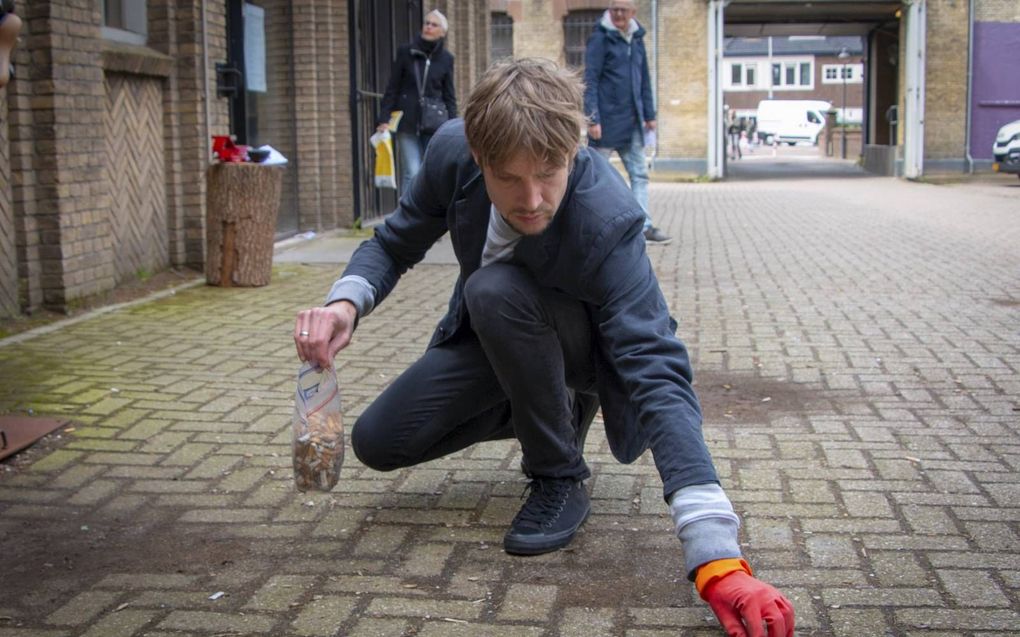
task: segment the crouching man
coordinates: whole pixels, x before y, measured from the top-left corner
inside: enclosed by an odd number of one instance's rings
[[[645,213],[619,175],[600,154],[581,145],[583,87],[575,76],[546,61],[522,59],[493,66],[472,91],[462,120],[449,121],[433,137],[421,168],[394,212],[358,250],[329,293],[325,305],[299,312],[293,334],[300,359],[326,366],[350,343],[355,326],[389,295],[400,278],[447,231],[461,268],[448,307],[423,355],[385,389],[352,426],[351,446],[364,465],[385,471],[427,462],[485,440],[518,439],[531,492],[504,536],[504,548],[510,554],[535,555],[567,546],[591,511],[584,482],[591,474],[582,455],[584,438],[600,404],[610,445],[618,460],[630,463],[650,448],[664,485],[664,496],[682,544],[686,573],[730,635],[788,637],[794,633],[793,606],[775,588],[754,578],[737,542],[738,519],[720,484],[701,432],[701,409],[693,389],[690,362],[645,251]]]

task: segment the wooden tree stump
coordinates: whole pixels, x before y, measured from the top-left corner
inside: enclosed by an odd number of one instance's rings
[[[226,287],[237,286],[264,286],[270,283],[275,234],[282,189],[283,167],[262,165],[253,163],[217,163],[209,168],[207,176],[207,222],[206,233],[207,253],[204,267],[208,284]]]

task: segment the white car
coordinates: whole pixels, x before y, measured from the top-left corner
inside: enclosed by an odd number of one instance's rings
[[[1020,120],[1016,120],[1001,127],[998,132],[993,147],[993,171],[998,172],[1017,174],[1020,178]]]

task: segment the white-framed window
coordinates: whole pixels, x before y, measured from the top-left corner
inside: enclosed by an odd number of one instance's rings
[[[792,60],[773,61],[771,68],[772,87],[783,89],[809,90],[814,88],[813,59],[796,59]]]
[[[858,84],[863,82],[863,64],[857,63],[852,64],[823,64],[821,77],[823,84],[841,84],[845,78],[846,84]]]
[[[724,90],[752,90],[756,88],[758,75],[757,70],[758,66],[756,62],[729,62],[729,72],[725,80]]]
[[[103,20],[102,33],[105,38],[132,44],[145,45],[147,41],[147,23],[146,0],[102,0],[102,10]]]

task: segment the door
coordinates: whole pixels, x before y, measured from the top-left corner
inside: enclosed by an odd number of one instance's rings
[[[293,97],[292,34],[292,3],[288,0],[228,0],[227,17],[228,52],[226,65],[217,65],[219,94],[228,99],[230,118],[230,132],[238,143],[254,147],[269,145],[288,158],[296,158],[296,135]],[[284,172],[280,209],[277,222],[277,238],[293,235],[298,231],[297,171],[293,161]]]
[[[379,189],[374,186],[372,170],[374,154],[368,138],[373,134],[380,107],[380,102],[390,74],[397,47],[411,40],[413,34],[418,32],[423,21],[422,3],[418,0],[351,0],[352,54],[351,70],[352,96],[352,159],[355,189],[355,216],[362,226],[378,223],[396,206],[397,192],[391,189]]]

